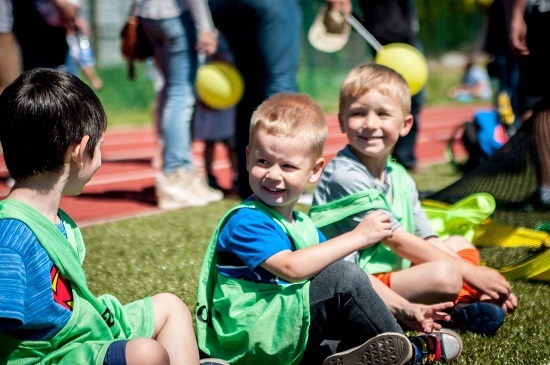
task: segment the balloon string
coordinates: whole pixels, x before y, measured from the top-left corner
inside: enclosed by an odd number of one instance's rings
[[[377,52],[381,50],[383,46],[379,43],[376,39],[358,20],[352,15],[350,15],[346,20]]]

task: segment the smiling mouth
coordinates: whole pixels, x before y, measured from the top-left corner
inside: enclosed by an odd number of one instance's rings
[[[380,136],[358,136],[359,139],[362,139],[368,141],[380,139],[382,139],[382,137]]]
[[[264,186],[263,187],[264,189],[269,191],[270,192],[276,193],[280,192],[285,191],[285,189],[275,188]]]

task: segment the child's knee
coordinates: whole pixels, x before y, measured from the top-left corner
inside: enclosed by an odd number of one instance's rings
[[[126,348],[126,365],[140,364],[161,365],[170,365],[170,359],[168,353],[162,344],[152,339],[146,338],[136,338],[128,341]]]
[[[457,252],[462,250],[475,248],[475,246],[470,242],[463,237],[458,235],[453,235],[455,236],[451,236],[443,241],[447,246],[451,248],[452,251]]]
[[[160,293],[152,296],[153,305],[155,313],[155,318],[163,318],[177,316],[186,319],[192,320],[192,316],[190,311],[187,305],[180,298],[173,294],[169,293]]]
[[[451,296],[458,295],[462,287],[463,282],[462,277],[459,271],[454,264],[446,261],[435,261],[431,263],[431,277],[432,285],[437,288],[440,293],[447,294]]]

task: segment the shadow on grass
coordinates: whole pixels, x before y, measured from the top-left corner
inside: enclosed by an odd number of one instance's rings
[[[104,200],[108,201],[117,200],[121,200],[136,201],[151,206],[157,206],[157,200],[155,194],[155,190],[153,186],[147,187],[139,191],[121,190],[114,190],[101,193],[81,193],[79,197],[96,200]]]

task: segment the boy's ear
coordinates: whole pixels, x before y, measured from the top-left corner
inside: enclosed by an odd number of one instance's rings
[[[316,162],[312,170],[311,177],[310,175],[309,182],[312,183],[316,183],[319,179],[326,163],[326,160],[322,157],[321,156]]]
[[[71,161],[75,163],[79,168],[83,166],[84,158],[84,152],[85,154],[87,144],[90,138],[89,135],[85,135],[80,142],[77,142],[73,144],[69,147],[71,156]]]
[[[412,127],[414,122],[413,117],[411,114],[408,114],[405,118],[404,123],[403,121],[403,126],[400,132],[400,137],[403,137],[407,135],[410,131]]]
[[[338,113],[338,119],[341,132],[342,133],[346,133],[345,124],[345,122],[341,113]]]

